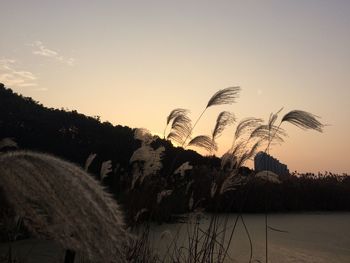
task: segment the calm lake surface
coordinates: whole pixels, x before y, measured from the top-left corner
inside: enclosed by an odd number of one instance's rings
[[[321,213],[273,214],[268,214],[268,226],[288,232],[280,232],[269,230],[268,235],[269,261],[277,263],[285,262],[332,263],[330,262],[350,263],[350,213]],[[165,252],[172,239],[171,235],[173,236],[178,233],[179,237],[178,245],[182,245],[186,247],[188,243],[187,234],[188,224],[184,223],[153,225],[151,231],[151,239],[155,247],[161,255]],[[250,233],[253,245],[253,262],[260,262],[265,262],[265,227],[263,214],[246,214],[243,217]],[[229,251],[230,257],[226,262],[249,262],[250,249],[249,242],[241,221],[238,222]],[[236,214],[229,215],[219,215],[221,223],[228,217],[230,230],[235,222]],[[210,214],[205,214],[200,223],[201,228],[205,229],[209,226],[210,218]]]

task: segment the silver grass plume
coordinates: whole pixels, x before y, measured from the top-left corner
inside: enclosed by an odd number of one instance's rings
[[[140,217],[140,216],[149,211],[147,208],[142,208],[142,209],[138,211],[136,215],[134,217],[134,222],[138,222],[138,221]]]
[[[224,169],[225,166],[228,165],[231,167],[233,167],[232,162],[232,155],[230,151],[228,151],[222,155],[221,160],[221,170]]]
[[[190,136],[192,129],[191,120],[187,115],[181,114],[174,118],[171,127],[171,131],[167,137],[167,139],[175,141],[181,145],[183,145],[186,139]]]
[[[155,139],[155,138],[147,129],[143,128],[136,128],[134,132],[134,138],[141,141],[142,143],[143,144],[148,145],[152,143]]]
[[[129,236],[125,230],[122,213],[116,201],[106,192],[102,186],[81,168],[73,164],[47,154],[19,151],[18,152],[6,153],[0,156],[0,186],[15,213],[23,219],[23,223],[30,233],[38,238],[55,240],[65,248],[74,250],[85,257],[88,262],[126,262],[125,245],[128,244]]]
[[[280,127],[275,126],[270,124],[265,125],[261,125],[255,128],[250,135],[250,139],[256,138],[267,142],[271,144],[274,142],[279,143],[281,143],[285,140],[282,138],[287,136],[287,133]]]
[[[160,147],[155,150],[150,146],[148,145],[143,145],[135,151],[131,157],[129,163],[133,163],[137,161],[142,163],[141,168],[142,172],[140,173],[136,173],[133,177],[137,176],[134,181],[140,180],[140,183],[142,183],[144,179],[148,176],[156,174],[162,167],[161,158],[162,160],[163,153],[165,149],[163,146]]]
[[[210,152],[215,151],[217,150],[217,146],[215,142],[213,141],[211,137],[204,135],[199,135],[192,139],[188,144],[188,146],[194,146],[203,148]]]
[[[172,110],[168,116],[167,117],[167,123],[165,124],[169,125],[171,121],[175,119],[176,117],[186,115],[189,113],[189,110],[180,108],[175,108],[177,109]]]
[[[85,163],[84,169],[87,173],[88,169],[93,161],[97,155],[98,154],[92,153],[88,156],[88,157],[85,162]]]
[[[170,132],[167,137],[167,140],[175,141],[177,143],[181,145],[185,144],[184,143],[184,140],[182,136],[181,136],[177,133],[174,131],[172,132]]]
[[[18,146],[16,142],[11,138],[4,138],[0,140],[0,150],[1,150],[8,147],[14,148],[18,148]]]
[[[275,113],[271,113],[269,118],[268,125],[270,130],[271,130],[275,123],[278,117],[278,115],[283,109],[283,107]]]
[[[215,181],[213,181],[211,187],[210,195],[212,199],[214,197],[217,191],[217,185]]]
[[[250,117],[244,119],[239,122],[236,128],[235,134],[234,135],[235,139],[237,139],[241,137],[244,134],[248,132],[250,132],[260,125],[263,121],[261,118]]]
[[[132,180],[130,188],[131,190],[135,188],[136,183],[143,175],[141,171],[140,165],[136,162],[132,164],[132,169],[131,173],[132,177]]]
[[[103,162],[101,166],[100,173],[100,179],[102,182],[104,178],[111,172],[112,172],[112,164],[111,160],[109,160],[104,162]]]
[[[188,164],[190,163],[188,161],[184,163],[177,168],[174,172],[174,174],[179,174],[183,177],[184,176],[186,171],[189,170],[190,170],[194,167]]]
[[[227,192],[236,190],[237,188],[238,187],[246,183],[247,180],[246,177],[240,176],[238,173],[238,169],[235,169],[230,175],[226,177],[221,186],[220,189],[219,193],[222,194],[226,193]]]
[[[213,141],[220,136],[224,129],[228,126],[234,123],[236,119],[233,113],[226,111],[224,111],[220,113],[217,118],[215,127],[212,133],[212,139]]]
[[[317,118],[319,118],[319,117],[308,112],[300,110],[293,110],[288,113],[282,118],[281,123],[284,122],[288,122],[295,125],[300,128],[305,129],[310,129],[315,130],[319,132],[323,132],[324,123],[323,125]]]
[[[218,91],[211,97],[207,104],[206,108],[216,105],[230,104],[234,103],[236,98],[238,98],[240,90],[241,90],[240,87],[230,87]]]
[[[173,191],[174,190],[165,190],[161,191],[159,194],[158,192],[157,199],[157,204],[160,204],[163,199],[171,195]]]
[[[231,87],[224,89],[220,90],[213,95],[208,102],[206,106],[195,122],[191,128],[191,132],[186,136],[181,145],[182,146],[184,146],[192,133],[194,129],[204,114],[207,109],[212,106],[217,105],[230,104],[234,103],[236,98],[238,98],[240,90],[240,87]]]
[[[257,153],[259,148],[262,144],[262,140],[260,140],[255,143],[254,144],[250,149],[250,150],[245,151],[239,158],[237,162],[237,163],[236,167],[238,168],[243,166],[245,162],[254,157],[256,153]]]
[[[170,123],[179,116],[187,116],[189,112],[189,110],[181,108],[177,108],[173,110],[172,110],[168,116],[167,117],[166,125],[164,130],[164,134],[163,135],[165,139],[166,135],[165,137],[166,130],[167,128]]]
[[[235,167],[237,167],[237,162],[239,158],[239,156],[244,152],[245,144],[246,146],[246,141],[240,140],[242,141],[235,141],[234,144],[231,149],[222,156],[221,161],[221,166],[222,170],[225,166],[229,165],[229,170],[231,170]]]
[[[261,179],[265,181],[268,181],[273,183],[280,184],[281,182],[281,180],[280,180],[278,175],[270,171],[261,171],[259,172],[254,176]]]

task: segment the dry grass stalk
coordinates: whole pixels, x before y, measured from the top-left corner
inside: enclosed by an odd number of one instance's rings
[[[217,146],[215,142],[213,141],[211,137],[204,135],[199,135],[192,139],[188,144],[188,146],[194,146],[203,148],[210,152],[215,151],[217,150]]]

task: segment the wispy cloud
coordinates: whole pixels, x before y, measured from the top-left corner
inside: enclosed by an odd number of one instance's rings
[[[36,41],[31,45],[35,48],[34,49],[32,52],[33,54],[46,57],[51,58],[66,64],[73,67],[75,60],[74,58],[68,58],[64,57],[61,55],[56,51],[48,48],[44,45],[42,41]]]
[[[36,82],[37,78],[32,72],[20,70],[19,71],[18,66],[16,60],[10,59],[0,59],[0,82],[5,84],[6,86],[13,87],[30,87],[37,86]]]

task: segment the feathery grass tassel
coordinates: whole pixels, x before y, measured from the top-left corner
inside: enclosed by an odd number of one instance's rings
[[[166,125],[163,134],[163,135],[165,139],[166,130],[171,121],[172,121],[178,117],[179,116],[187,116],[187,115],[189,112],[189,110],[180,108],[175,108],[177,109],[172,110],[168,116],[167,117]]]
[[[300,110],[293,110],[288,113],[282,118],[281,123],[284,122],[288,122],[295,125],[300,128],[303,129],[310,129],[315,130],[319,132],[323,132],[324,123],[323,125],[317,118],[319,118],[319,117],[308,112]]]
[[[203,148],[210,152],[214,150],[216,151],[217,150],[217,146],[215,142],[208,136],[204,135],[199,135],[192,139],[188,144],[190,146],[195,146]]]
[[[224,111],[220,113],[217,118],[215,127],[212,133],[212,139],[214,140],[220,136],[225,128],[225,127],[230,125],[234,123],[236,119],[233,113],[226,111]]]
[[[187,137],[190,136],[192,128],[191,120],[188,116],[184,115],[179,115],[175,117],[171,126],[171,130],[167,137],[167,139],[172,139],[181,144],[182,145]]]
[[[240,90],[241,90],[240,87],[236,86],[238,87],[231,87],[217,91],[211,98],[208,102],[206,108],[216,105],[230,104],[234,103],[236,98],[238,98]]]

